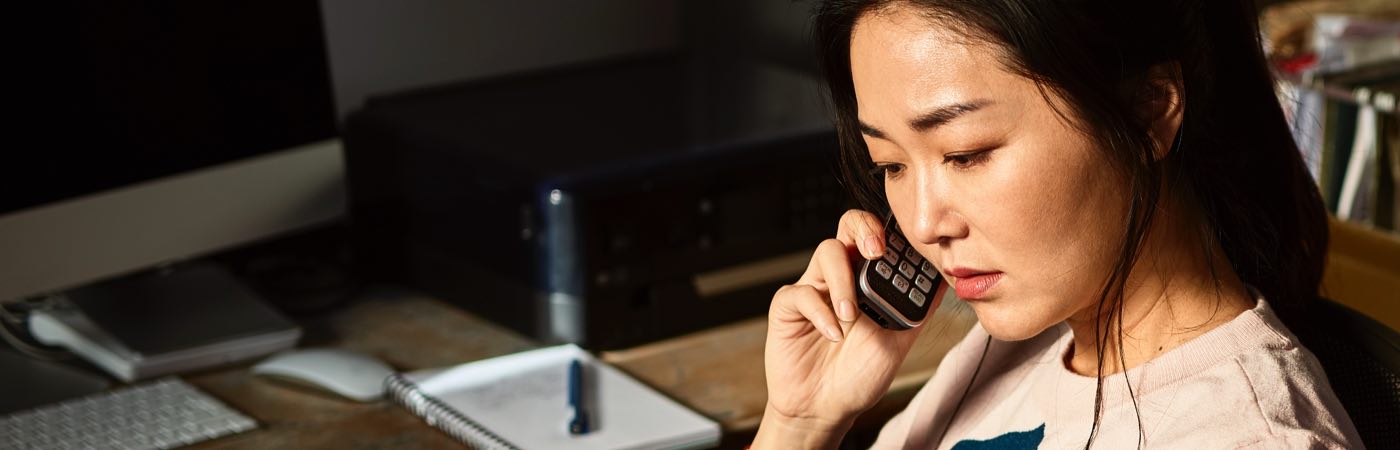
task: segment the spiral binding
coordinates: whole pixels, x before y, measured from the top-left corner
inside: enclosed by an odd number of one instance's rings
[[[385,384],[391,398],[414,414],[424,419],[430,425],[440,429],[459,441],[478,449],[487,450],[521,450],[439,400],[422,392],[417,385],[398,374],[396,374],[386,379]]]

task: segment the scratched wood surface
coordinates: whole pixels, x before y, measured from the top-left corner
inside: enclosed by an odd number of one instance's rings
[[[246,365],[186,377],[188,381],[258,421],[260,429],[202,443],[193,448],[222,449],[322,448],[354,449],[359,448],[464,448],[457,442],[386,399],[372,403],[357,403],[251,375]],[[404,292],[382,291],[360,298],[340,310],[316,319],[301,321],[307,332],[300,347],[336,347],[361,351],[382,360],[401,371],[440,367],[536,348],[538,344],[518,334],[431,298]]]
[[[766,332],[766,318],[760,317],[623,351],[604,352],[601,357],[648,384],[721,423],[727,432],[748,432],[757,428],[766,403],[766,388],[763,367],[763,349]],[[976,321],[975,316],[963,302],[948,297],[930,319],[893,382],[887,398],[894,404],[882,404],[871,411],[898,410],[928,380],[947,351],[961,339]]]
[[[389,401],[358,403],[251,375],[246,364],[187,376],[188,381],[260,422],[260,429],[195,445],[200,449],[335,448],[464,448],[460,444]],[[448,366],[540,347],[539,343],[433,298],[400,291],[384,290],[367,295],[334,312],[301,321],[307,332],[300,347],[332,347],[358,350],[385,361],[400,371]],[[627,350],[603,353],[602,358],[691,408],[721,423],[726,433],[722,446],[740,446],[758,425],[766,399],[762,364],[765,321],[757,318]],[[885,401],[868,413],[869,426],[877,426],[903,406],[931,374],[944,353],[961,338],[976,319],[961,302],[945,301],[897,376]]]

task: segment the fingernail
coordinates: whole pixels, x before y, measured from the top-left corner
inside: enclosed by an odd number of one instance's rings
[[[838,308],[838,315],[842,321],[849,322],[853,321],[856,319],[854,307],[850,302],[841,302]]]
[[[828,338],[830,340],[834,342],[840,342],[842,338],[840,328],[834,325],[829,325],[824,328],[824,333]]]
[[[874,236],[867,236],[864,240],[865,253],[867,257],[874,258],[881,256],[880,242]]]

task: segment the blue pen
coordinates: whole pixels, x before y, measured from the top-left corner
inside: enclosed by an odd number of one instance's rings
[[[583,397],[583,382],[582,365],[579,359],[574,359],[570,365],[568,377],[568,400],[572,415],[569,425],[569,433],[576,435],[588,434],[590,430],[588,417]]]

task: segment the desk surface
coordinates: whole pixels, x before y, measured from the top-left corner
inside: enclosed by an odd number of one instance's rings
[[[299,389],[251,375],[246,365],[187,376],[187,380],[259,421],[258,430],[203,443],[195,448],[347,448],[351,447],[460,448],[458,443],[389,401],[361,404]],[[338,311],[303,322],[307,332],[302,347],[337,347],[362,351],[386,361],[397,370],[407,371],[452,365],[539,347],[539,343],[429,297],[385,291],[362,297]],[[750,433],[757,427],[766,401],[763,368],[764,319],[757,318],[628,350],[603,353],[602,358],[699,412],[721,423],[727,435]],[[943,355],[976,319],[961,302],[949,301],[936,314],[946,318],[941,328],[926,330],[897,377],[885,401],[868,415],[881,422],[903,405],[930,375]]]

